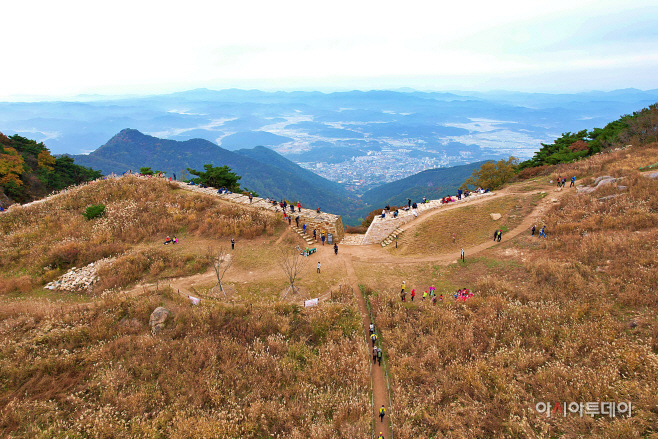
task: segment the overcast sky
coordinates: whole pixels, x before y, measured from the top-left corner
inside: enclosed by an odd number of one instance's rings
[[[422,90],[505,90],[565,92],[627,88],[658,89],[658,2],[643,0],[459,1],[310,1],[156,1],[18,1],[3,2],[0,30],[0,100],[23,95],[58,97],[80,94],[140,94],[169,92],[197,88],[256,88],[264,90],[336,90],[410,87]]]

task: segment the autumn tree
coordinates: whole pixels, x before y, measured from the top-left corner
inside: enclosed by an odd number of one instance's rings
[[[24,171],[24,159],[15,148],[0,145],[0,186],[11,182],[17,186],[22,186],[22,182],[20,178]]]
[[[515,174],[516,168],[518,164],[518,159],[510,155],[507,161],[502,159],[497,162],[490,161],[485,163],[478,169],[474,171],[472,176],[467,179],[461,186],[463,190],[470,186],[483,188],[487,188],[491,190],[497,189],[512,178]]]
[[[44,151],[39,152],[38,157],[38,167],[41,169],[45,169],[49,171],[53,171],[55,169],[54,166],[56,164],[56,160],[50,153],[47,149],[42,150]]]

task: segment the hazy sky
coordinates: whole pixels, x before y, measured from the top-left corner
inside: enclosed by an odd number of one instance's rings
[[[414,1],[229,1],[210,2],[190,1],[38,1],[23,0],[3,2],[0,30],[0,53],[3,59],[0,75],[0,100],[19,95],[68,96],[83,93],[118,94],[140,94],[176,91],[199,87],[218,88],[300,89],[331,90],[410,87],[425,90],[461,90],[584,91],[634,87],[642,89],[658,88],[658,1],[556,0],[420,2]]]

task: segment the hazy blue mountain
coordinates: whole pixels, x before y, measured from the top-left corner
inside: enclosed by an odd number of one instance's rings
[[[243,178],[240,181],[241,186],[258,192],[261,196],[300,202],[304,205],[340,214],[347,213],[354,205],[343,188],[335,183],[324,179],[302,168],[273,151],[263,147],[257,147],[252,150],[244,149],[237,152],[229,151],[203,139],[194,139],[181,142],[173,140],[156,138],[132,129],[124,129],[102,146],[90,154],[73,156],[77,164],[101,170],[104,174],[115,173],[120,174],[128,170],[138,171],[140,167],[148,166],[155,170],[164,171],[171,177],[175,172],[180,180],[186,168],[202,170],[205,163],[220,166],[226,165]]]
[[[438,199],[450,195],[456,194],[458,187],[478,168],[485,162],[480,162],[467,165],[427,170],[403,179],[394,182],[381,185],[364,193],[361,200],[370,208],[367,212],[388,205],[401,205],[407,203],[407,199],[411,198],[413,202],[421,202],[423,197],[430,199]]]
[[[242,148],[247,148],[257,146],[273,146],[292,141],[292,138],[281,136],[263,131],[249,131],[245,132],[240,132],[229,135],[221,139],[221,146],[226,149],[230,150],[234,150]]]

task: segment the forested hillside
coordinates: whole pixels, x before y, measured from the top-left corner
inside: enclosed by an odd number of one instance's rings
[[[16,135],[8,137],[0,132],[0,206],[5,208],[14,202],[25,202],[40,198],[54,190],[60,190],[68,186],[95,179],[101,176],[101,173],[92,169],[75,164],[73,158],[67,156],[53,157],[48,149],[44,144]]]

